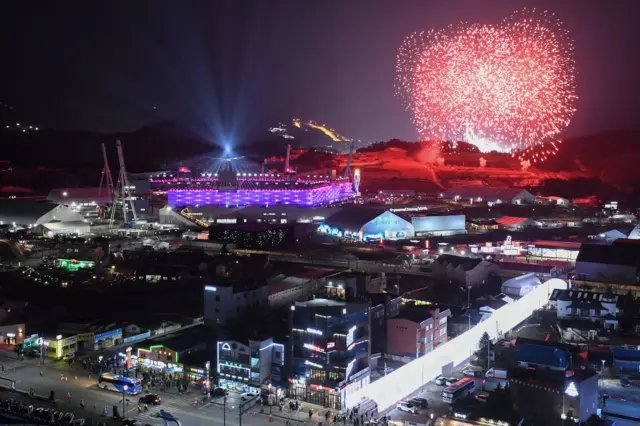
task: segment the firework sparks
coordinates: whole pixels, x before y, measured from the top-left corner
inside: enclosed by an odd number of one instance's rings
[[[482,152],[494,150],[512,153],[522,160],[527,159],[534,163],[543,161],[558,150],[558,135],[566,129],[574,113],[577,100],[573,48],[568,32],[553,15],[525,10],[513,15],[497,25],[467,25],[451,26],[444,30],[415,33],[405,39],[399,50],[396,67],[397,75],[396,88],[422,137],[443,140],[465,140],[476,145]]]

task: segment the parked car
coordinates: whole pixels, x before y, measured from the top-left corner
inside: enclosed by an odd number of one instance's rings
[[[68,412],[63,416],[62,420],[63,422],[68,424],[73,423],[75,416],[73,413]]]
[[[442,386],[446,385],[446,382],[447,378],[441,375],[440,375],[433,380],[435,384]]]
[[[148,394],[139,398],[139,399],[138,403],[141,404],[156,405],[160,404],[161,400],[160,396],[156,394]]]
[[[65,355],[64,355],[63,359],[66,361],[72,360],[75,359],[75,352],[72,352]]]
[[[414,405],[407,401],[403,401],[397,404],[397,408],[399,411],[408,412],[413,414],[417,414],[418,413],[418,409]]]
[[[411,398],[408,402],[417,407],[423,409],[428,407],[428,402],[425,398],[415,397],[413,398]]]
[[[211,388],[209,392],[211,397],[222,397],[226,395],[228,395],[229,391],[227,389],[219,387],[215,388]]]
[[[454,377],[448,377],[450,378],[446,378],[445,384],[448,386],[452,385],[459,381],[460,380]]]
[[[254,392],[246,392],[241,395],[241,400],[244,401],[252,399],[258,396],[258,393]]]
[[[627,378],[624,378],[620,379],[620,385],[623,387],[627,387],[631,386],[631,382]]]
[[[475,370],[471,369],[466,369],[462,371],[463,376],[474,377],[476,376],[476,374]]]

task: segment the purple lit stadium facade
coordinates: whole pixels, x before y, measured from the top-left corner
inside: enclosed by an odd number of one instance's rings
[[[209,205],[234,206],[289,204],[312,207],[311,206],[325,205],[354,198],[353,183],[348,180],[339,179],[334,181],[313,182],[297,180],[293,181],[265,181],[241,182],[236,188],[223,188],[216,186],[194,188],[194,181],[189,187],[167,188],[168,204],[174,206],[197,206]]]

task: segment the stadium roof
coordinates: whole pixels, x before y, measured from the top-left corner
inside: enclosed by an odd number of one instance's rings
[[[344,207],[338,212],[334,214],[324,221],[326,225],[343,230],[356,231],[360,230],[364,225],[373,220],[384,213],[384,211],[363,206],[350,205]]]
[[[483,201],[495,201],[499,200],[505,202],[510,202],[517,197],[522,195],[526,198],[535,199],[535,197],[527,191],[520,188],[501,188],[481,186],[458,186],[449,189],[443,193],[443,198],[452,198],[459,197],[462,199],[473,199],[475,200],[479,198]]]
[[[581,262],[631,266],[640,266],[640,240],[626,239],[617,239],[610,244],[584,243],[581,246],[576,261]]]

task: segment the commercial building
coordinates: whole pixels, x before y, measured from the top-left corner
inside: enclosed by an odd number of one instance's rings
[[[447,190],[441,194],[441,198],[454,201],[476,203],[499,204],[503,203],[514,204],[531,204],[536,201],[536,197],[527,191],[519,188],[502,188],[479,186],[458,186]]]
[[[330,216],[324,220],[318,229],[320,233],[345,238],[362,240],[373,239],[397,239],[410,238],[416,236],[444,236],[465,233],[465,215],[422,216],[406,217],[402,214],[393,212],[392,209],[386,210],[368,206],[350,205],[342,207],[340,211]]]
[[[528,256],[567,261],[575,261],[577,258],[582,243],[569,241],[551,241],[537,240],[528,245],[527,250],[527,254]]]
[[[355,205],[342,207],[341,211],[331,216],[322,223],[318,229],[319,232],[338,237],[356,239],[360,240],[365,239],[385,239],[408,238],[413,237],[415,233],[413,225],[402,217],[391,212],[369,207]]]
[[[369,358],[370,350],[369,303],[350,303],[328,299],[317,298],[304,302],[296,302],[290,310],[292,364],[291,369],[293,383],[291,389],[292,398],[338,409],[344,408],[348,395],[368,385],[370,378]]]
[[[269,305],[269,292],[267,283],[262,272],[265,264],[256,265],[246,260],[241,267],[248,268],[242,273],[240,264],[232,270],[223,265],[219,265],[216,276],[215,284],[204,285],[204,321],[207,326],[218,327],[226,327],[248,316],[259,316],[261,312],[267,312]]]
[[[504,216],[495,220],[497,224],[498,224],[499,228],[510,230],[519,230],[527,228],[539,227],[543,224],[540,222],[530,218],[508,216]]]
[[[595,281],[629,285],[638,285],[640,282],[640,241],[629,239],[618,239],[609,244],[585,243],[581,245],[579,253],[576,259],[576,280]]]
[[[598,401],[598,374],[590,370],[570,369],[570,354],[566,345],[530,341],[526,339],[518,339],[516,346],[516,358],[519,364],[519,368],[509,370],[509,387],[513,400],[521,409],[521,414],[533,424],[560,424],[566,419],[577,424],[597,413]],[[540,404],[544,404],[546,410],[539,410]],[[529,404],[532,399],[539,402],[534,405]]]
[[[443,216],[415,216],[410,219],[414,229],[416,236],[444,236],[462,234],[466,233],[466,226],[465,215],[447,215]]]
[[[191,352],[196,352],[206,348],[206,340],[209,335],[209,331],[204,326],[196,325],[180,332],[166,335],[142,342],[134,345],[133,349],[137,363],[146,370],[170,373],[188,374],[183,363],[181,362],[181,358]],[[199,370],[203,365],[190,366]],[[194,378],[199,379],[203,378],[196,374]]]
[[[77,352],[78,347],[78,339],[77,335],[66,335],[60,334],[53,337],[42,337],[42,344],[44,351],[44,356],[55,359],[60,359],[69,354]]]
[[[486,283],[490,276],[499,274],[499,265],[479,258],[473,258],[448,254],[444,254],[439,256],[432,264],[432,270],[434,278],[451,280],[466,287],[479,287]]]
[[[89,241],[81,238],[68,238],[61,242],[58,247],[58,259],[55,261],[58,267],[74,271],[81,269],[91,268],[96,265],[103,265],[109,261],[110,253],[110,245],[108,240],[101,240],[101,239]]]
[[[390,293],[386,292],[377,292],[374,294],[369,294],[368,297],[371,302],[370,314],[371,354],[380,354],[388,352],[388,325],[389,319],[398,316],[402,302],[402,298],[394,296]]]
[[[216,370],[218,378],[218,386],[242,392],[251,392],[262,393],[263,388],[268,392],[273,389],[273,402],[279,401],[279,397],[284,395],[283,375],[285,367],[285,344],[273,342],[273,338],[260,338],[256,337],[250,338],[244,338],[240,341],[236,340],[217,341],[217,361]]]
[[[448,316],[452,313],[447,309],[442,311],[438,308],[431,308],[427,306],[403,305],[397,316],[388,320],[388,354],[409,358],[416,358],[430,352],[448,340]]]

